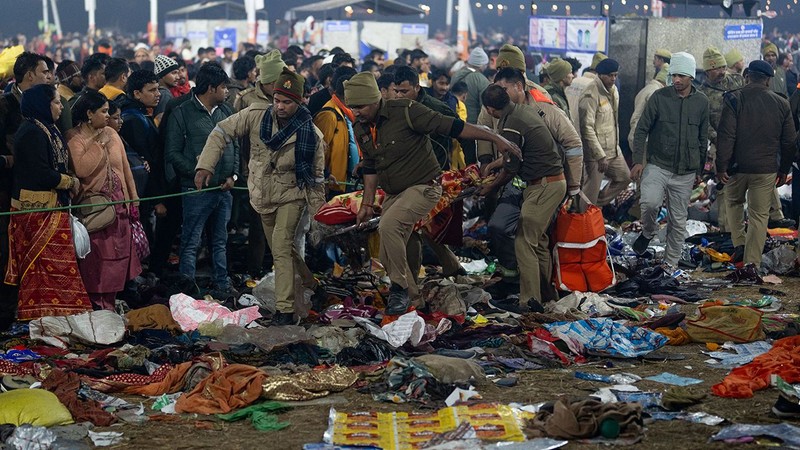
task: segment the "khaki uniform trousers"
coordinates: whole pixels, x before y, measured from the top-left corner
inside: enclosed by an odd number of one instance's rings
[[[421,232],[413,232],[409,240],[407,246],[407,255],[409,268],[416,282],[422,265],[423,254],[423,242],[431,249],[437,258],[442,268],[443,275],[448,276],[454,275],[460,267],[458,260],[454,253],[444,244],[439,243],[432,239],[427,233]]]
[[[419,236],[412,232],[415,223],[426,216],[440,200],[443,188],[439,185],[413,185],[397,195],[387,195],[383,203],[381,217],[379,224],[380,245],[379,258],[385,269],[392,283],[408,290],[409,298],[413,299],[419,295],[419,289],[414,274],[409,266],[409,259],[406,251],[413,233],[417,236],[413,239],[419,239]]]
[[[604,173],[598,172],[598,161],[584,160],[585,167],[584,180],[582,186],[582,190],[592,203],[601,207],[607,205],[616,198],[616,196],[628,186],[631,181],[629,168],[621,152],[614,157],[609,158],[608,163],[608,167]],[[609,178],[610,182],[601,192],[600,188],[604,177]]]
[[[763,250],[766,240],[770,206],[774,200],[775,182],[777,174],[752,174],[738,173],[730,177],[729,182],[724,189],[726,193],[728,226],[734,246],[745,245],[744,263],[760,266]],[[746,235],[744,221],[744,204],[746,200],[748,205],[748,222]]]
[[[294,311],[295,295],[295,273],[304,278],[308,271],[296,248],[296,235],[303,213],[306,208],[306,201],[300,200],[280,205],[274,212],[267,214],[261,214],[261,220],[265,235],[273,256],[275,281],[276,307],[279,312],[290,313]]]
[[[725,188],[721,191],[718,190],[716,202],[718,202],[718,223],[721,232],[728,232],[727,203],[725,199]],[[779,194],[777,188],[773,189],[773,194],[769,210],[769,221],[778,221],[785,218],[783,212]]]
[[[552,280],[552,265],[549,244],[548,230],[553,215],[565,197],[566,191],[566,180],[560,180],[553,182],[542,181],[542,184],[528,186],[523,193],[523,199],[515,243],[515,249],[520,277],[520,304],[526,304],[532,298],[540,302],[542,301],[541,279]]]

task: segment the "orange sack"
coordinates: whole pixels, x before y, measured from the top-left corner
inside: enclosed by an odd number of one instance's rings
[[[753,396],[753,392],[768,387],[770,383],[770,376],[774,374],[778,375],[788,383],[795,383],[800,382],[800,336],[791,336],[775,341],[770,351],[757,357],[750,363],[732,370],[729,375],[725,377],[721,383],[712,386],[712,393],[720,397],[739,398],[749,398]]]

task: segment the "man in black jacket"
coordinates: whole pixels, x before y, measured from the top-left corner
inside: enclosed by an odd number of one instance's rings
[[[717,172],[719,180],[726,184],[727,218],[732,240],[735,247],[733,259],[760,267],[764,245],[766,241],[770,206],[775,188],[784,184],[796,154],[796,132],[789,101],[768,88],[775,74],[774,70],[766,61],[756,60],[748,65],[747,85],[741,89],[725,94],[724,103],[717,136]],[[746,235],[744,221],[744,203],[748,202],[748,221]]]
[[[155,108],[160,98],[158,81],[152,71],[138,70],[131,73],[128,79],[127,92],[127,98],[123,100],[120,107],[124,121],[119,134],[145,162],[149,169],[149,175],[144,191],[138,193],[140,198],[158,196],[165,193],[165,184],[163,146],[159,138],[158,130],[152,118],[148,112],[148,108]],[[164,217],[167,213],[167,209],[161,200],[155,201],[145,201],[140,204],[140,216],[150,243],[154,243],[151,213],[155,211],[156,217]]]

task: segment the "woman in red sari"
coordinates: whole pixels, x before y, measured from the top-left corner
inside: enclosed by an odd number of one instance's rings
[[[21,320],[31,320],[46,316],[63,316],[91,311],[92,307],[78,269],[72,235],[70,214],[66,211],[34,212],[12,215],[9,227],[9,263],[5,276],[5,284],[19,285],[18,310],[17,317]],[[24,91],[20,107],[24,120],[15,136],[14,154],[15,158],[12,209],[18,211],[67,206],[70,200],[70,190],[78,186],[78,179],[68,174],[68,152],[66,143],[55,125],[62,111],[60,96],[52,85],[38,85]]]
[[[90,90],[73,106],[73,122],[77,125],[67,133],[71,166],[81,182],[75,199],[91,194],[103,194],[112,201],[137,200],[138,196],[122,140],[114,130],[107,126],[109,105],[104,95]],[[137,276],[141,271],[140,261],[134,249],[131,221],[138,220],[138,208],[132,203],[114,205],[116,220],[106,228],[90,233],[91,251],[79,264],[81,275],[94,308],[114,310],[116,294],[123,290],[126,282]]]

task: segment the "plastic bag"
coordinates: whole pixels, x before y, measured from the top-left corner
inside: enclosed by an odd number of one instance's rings
[[[275,283],[275,276],[274,272],[271,272],[260,280],[257,285],[253,288],[252,293],[258,300],[258,306],[265,309],[274,314],[277,311],[276,306]]]
[[[707,343],[723,343],[730,341],[741,343],[763,340],[765,336],[762,324],[762,312],[748,307],[732,306],[719,306],[713,305],[699,307],[700,316],[696,319],[687,321],[686,331],[694,342]]]
[[[71,214],[70,215],[71,219],[73,240],[76,254],[78,258],[83,259],[90,253],[91,247],[89,235],[87,230],[84,225],[80,222],[78,218]]]
[[[121,341],[125,335],[126,327],[124,319],[114,311],[104,310],[100,310],[69,316],[49,316],[33,320],[29,323],[30,338],[43,341],[50,345],[66,349],[73,339],[89,344],[110,345]]]

